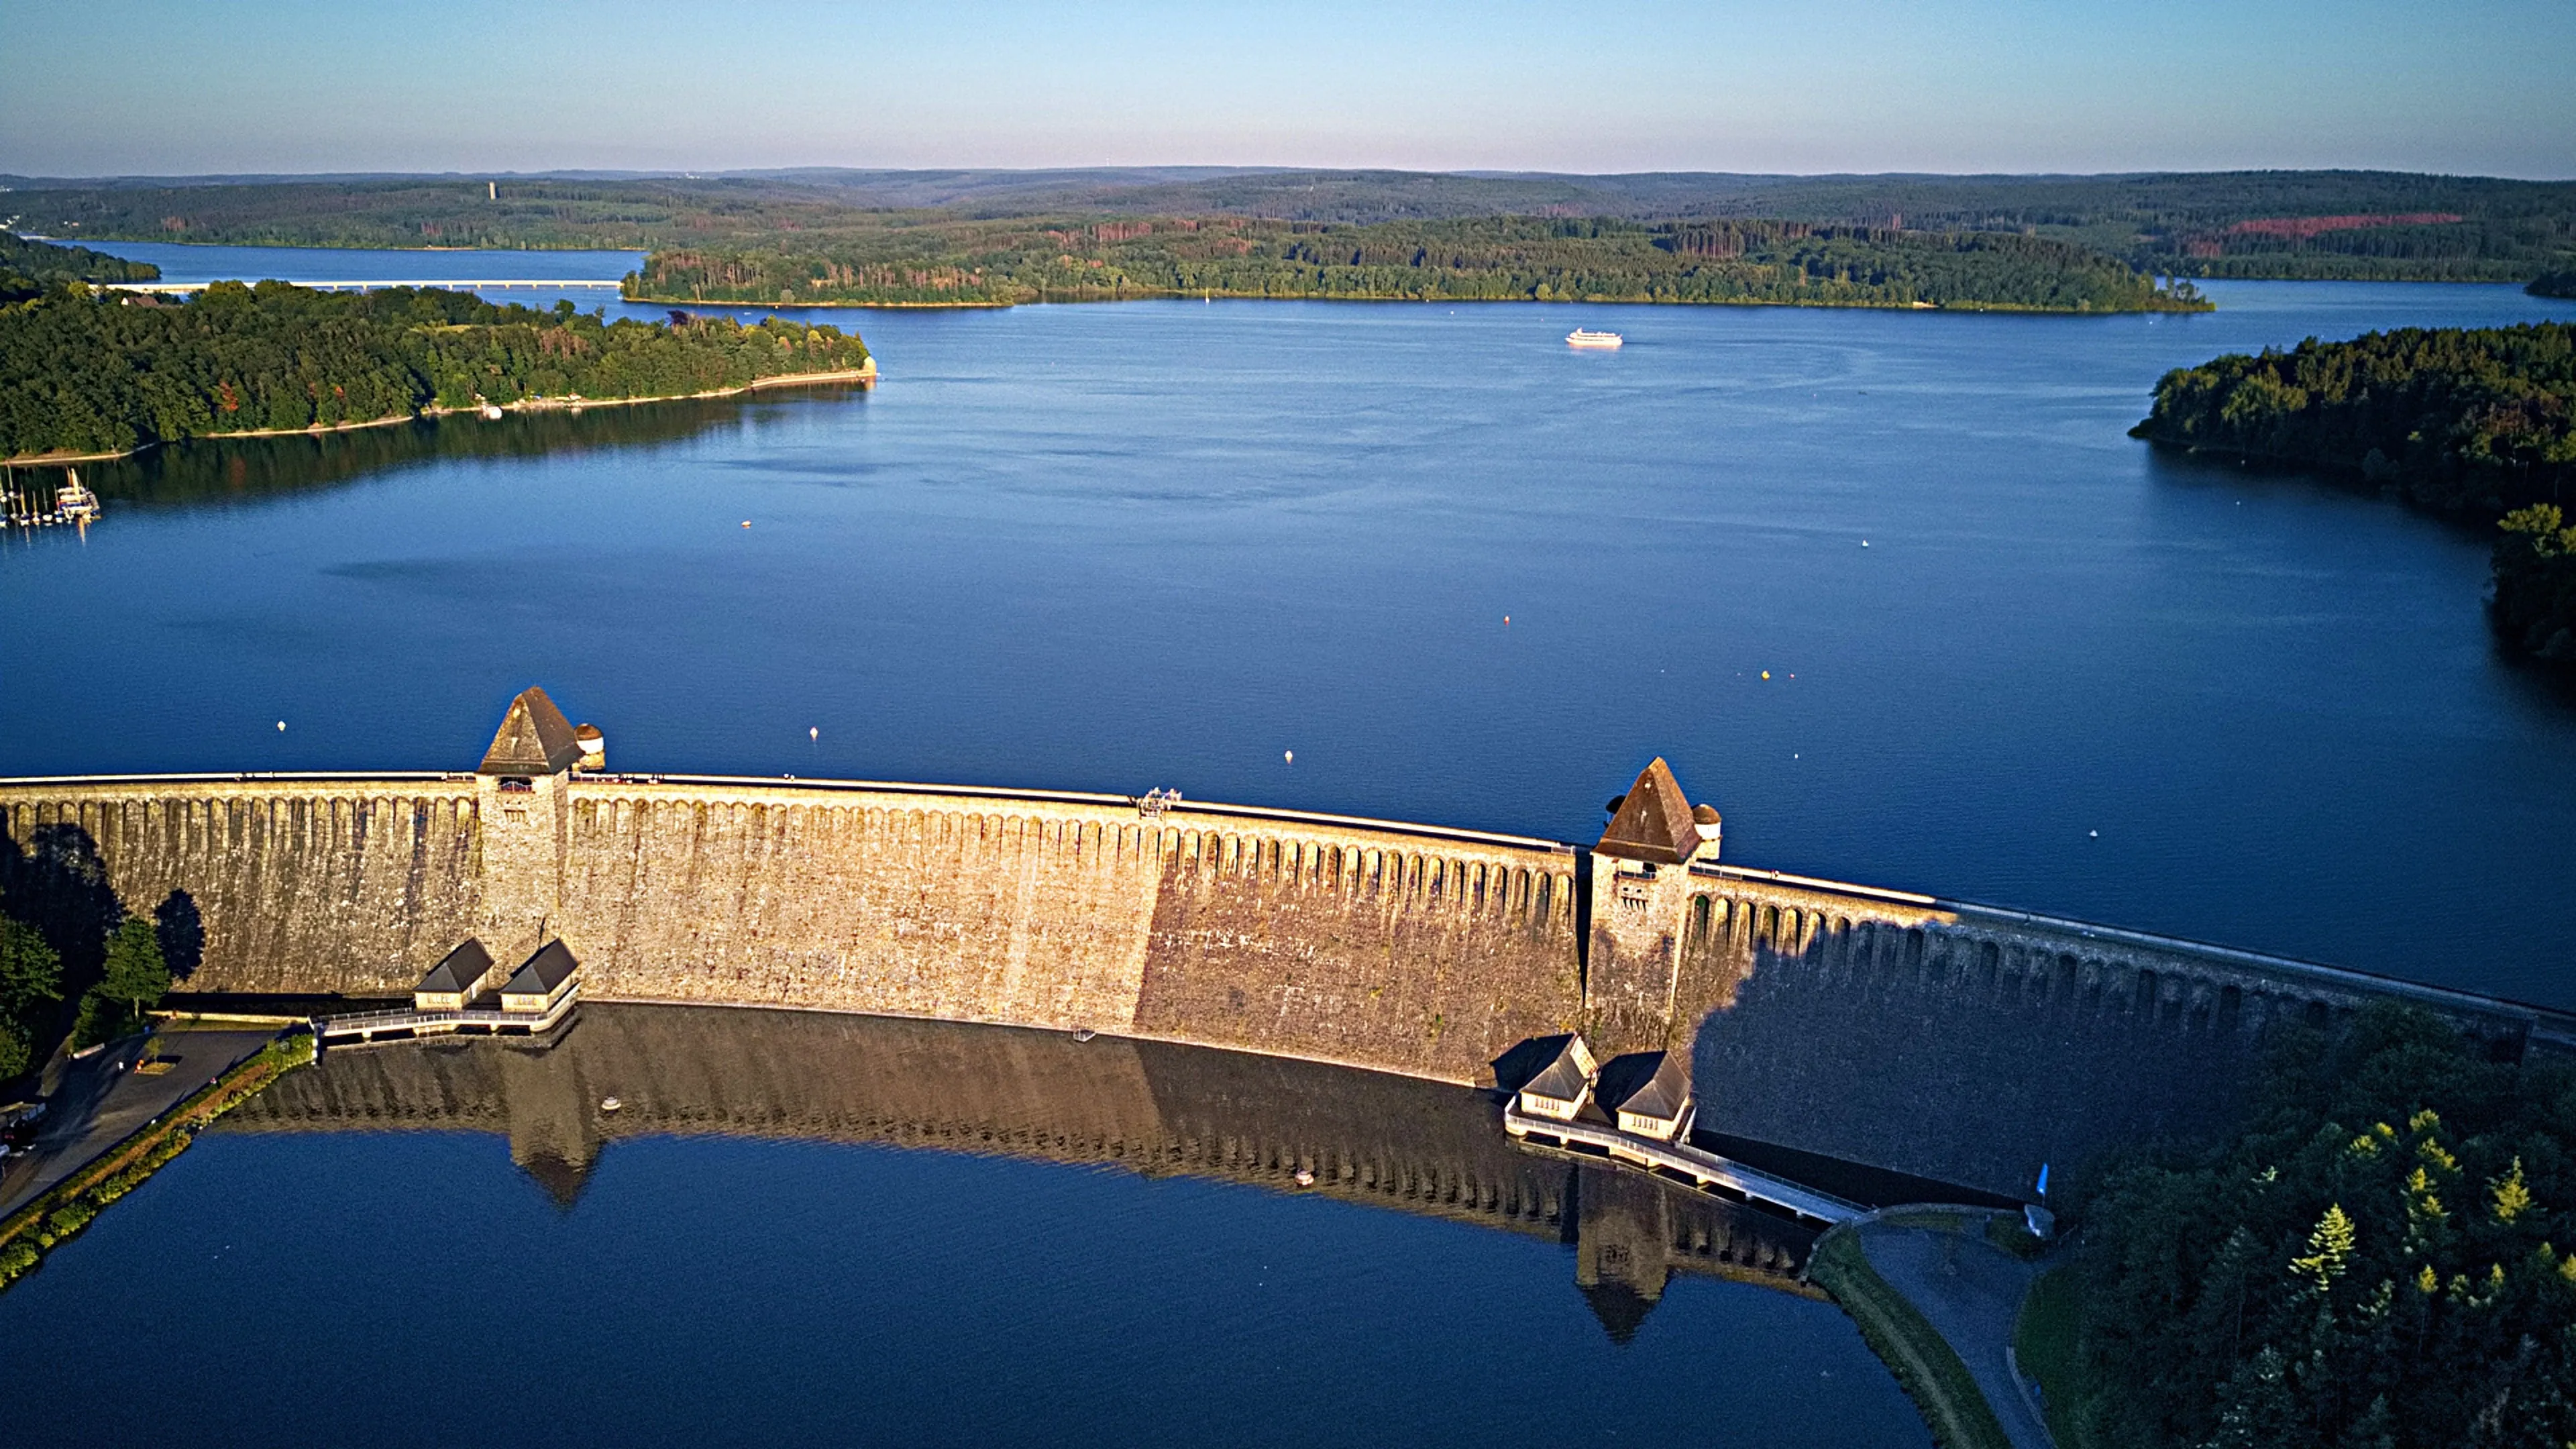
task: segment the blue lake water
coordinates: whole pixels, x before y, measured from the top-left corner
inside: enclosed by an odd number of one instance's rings
[[[2480,615],[2487,535],[2330,485],[2165,457],[2126,437],[2162,370],[2219,353],[2396,325],[2490,324],[2576,312],[2507,287],[2216,283],[2215,314],[2081,319],[1785,309],[1164,302],[979,311],[809,313],[862,329],[887,374],[883,387],[666,412],[451,423],[406,442],[264,444],[221,456],[235,483],[118,501],[186,460],[96,471],[112,511],[84,540],[59,530],[0,548],[0,768],[12,772],[466,765],[512,691],[542,681],[631,768],[917,779],[1194,795],[1589,839],[1606,800],[1654,753],[1726,813],[1733,860],[2011,904],[2576,1006],[2576,692],[2498,652]],[[557,254],[267,252],[253,259],[469,277],[561,260]],[[1576,355],[1559,340],[1577,322],[1626,332],[1624,351]]]
[[[1604,801],[1656,752],[1725,812],[1735,860],[2005,902],[2576,1006],[2576,692],[2499,654],[2480,619],[2484,535],[2331,486],[2162,457],[2125,437],[2159,372],[2218,352],[2382,328],[2576,315],[2507,288],[2220,284],[2210,316],[2070,319],[1751,309],[1194,303],[808,315],[862,329],[886,369],[883,387],[188,448],[87,472],[109,501],[100,525],[0,539],[0,773],[468,766],[511,692],[535,681],[608,731],[613,766],[1187,793],[1589,839]],[[1700,1268],[1677,1272],[1645,1318],[1577,1285],[1581,1235],[1243,1180],[844,1141],[894,1108],[676,1102],[655,1130],[653,1090],[561,1069],[616,1022],[595,1015],[567,1057],[344,1054],[294,1091],[347,1114],[212,1134],[0,1300],[0,1331],[84,1368],[10,1396],[11,1442],[174,1437],[190,1442],[1320,1442],[1574,1438],[1920,1446],[1923,1428],[1832,1306]],[[124,246],[183,277],[614,277],[632,255],[354,254]],[[826,1079],[884,1044],[764,1043],[712,1052],[773,1088]],[[1191,1102],[1263,1102],[1276,1090],[1182,1090],[1173,1061],[1137,1047],[1169,1130],[1217,1140]],[[1475,1107],[1390,1111],[1351,1073],[1351,1122],[1450,1122],[1444,1152],[1482,1153]],[[1576,323],[1625,331],[1624,351],[1573,355],[1559,340]],[[614,1130],[588,1105],[612,1087],[637,1104]],[[969,1098],[998,1068],[927,1080]],[[504,1101],[475,1117],[472,1071]]]
[[[1721,1274],[1694,1254],[1716,1208],[1658,1201],[1680,1190],[1515,1152],[1480,1094],[1341,1069],[991,1028],[592,1005],[556,1048],[398,1046],[336,1053],[245,1107],[0,1298],[0,1332],[81,1371],[12,1377],[9,1443],[452,1444],[1292,1445],[1427,1442],[1719,1442],[1821,1448],[1928,1445],[1924,1426],[1841,1312],[1771,1272]],[[1300,1190],[1278,1164],[1172,1163],[1172,1151],[1221,1139],[1308,1151],[1325,1184]],[[1633,1254],[1620,1282],[1592,1282],[1606,1241]],[[1125,1152],[1123,1164],[1054,1161],[1069,1154]],[[616,1116],[592,1106],[610,1088],[625,1095]]]

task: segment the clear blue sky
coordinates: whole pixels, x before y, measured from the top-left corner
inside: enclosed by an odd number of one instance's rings
[[[543,0],[0,0],[0,171],[63,175],[245,171],[1228,164],[1575,170],[1938,171],[2344,166],[2576,177],[2576,0],[2169,0],[2153,4],[2018,0],[1539,4],[1516,0],[1271,4],[820,3],[816,0],[548,3]]]

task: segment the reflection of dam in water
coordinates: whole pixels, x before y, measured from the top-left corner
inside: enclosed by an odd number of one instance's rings
[[[720,1134],[898,1145],[1197,1176],[1294,1191],[1573,1243],[1577,1284],[1615,1338],[1631,1333],[1674,1271],[1713,1274],[1795,1291],[1812,1233],[1796,1224],[1628,1173],[1521,1151],[1508,1141],[1488,1093],[1388,1074],[1169,1044],[911,1020],[764,1010],[591,1004],[549,1044],[446,1040],[328,1052],[316,1069],[291,1076],[227,1117],[217,1131],[465,1130],[506,1135],[513,1160],[569,1208],[604,1150],[619,1139],[664,1134]]]

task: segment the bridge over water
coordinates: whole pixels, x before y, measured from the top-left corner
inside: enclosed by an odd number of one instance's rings
[[[398,995],[466,935],[511,960],[558,936],[580,957],[590,999],[782,1006],[1100,1032],[1335,1062],[1465,1085],[1521,1040],[1580,1028],[1603,1050],[1678,1049],[1692,1055],[1703,1131],[1755,1166],[1762,1146],[1830,1156],[2005,1195],[2025,1194],[2039,1167],[2137,1134],[2211,1124],[2234,1104],[2262,1039],[2281,1021],[2333,1021],[2378,1000],[2408,1000],[2444,1015],[2503,1055],[2576,1048],[2576,1016],[2309,963],[1912,894],[1748,869],[1716,859],[1721,823],[1656,762],[1595,845],[1223,804],[933,785],[628,774],[581,768],[570,724],[535,690],[517,699],[477,771],[0,780],[0,880],[21,898],[71,902],[105,890],[133,910],[180,909],[203,923],[204,947],[191,990]]]
[[[620,280],[582,279],[509,278],[502,279],[355,280],[351,279],[278,279],[300,288],[327,291],[358,291],[407,288],[461,291],[504,290],[517,288],[555,290],[622,290]],[[215,284],[209,281],[187,282],[156,281],[96,284],[104,290],[170,295],[195,293]]]

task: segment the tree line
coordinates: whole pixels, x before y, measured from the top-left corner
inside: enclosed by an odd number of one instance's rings
[[[154,281],[160,277],[159,269],[151,264],[126,261],[91,249],[33,241],[0,229],[0,306],[29,300],[64,282],[105,283]]]
[[[2137,1156],[2102,1170],[2073,1213],[2081,1308],[2079,1449],[2556,1449],[2576,1439],[2576,1075],[2562,1062],[2505,1063],[2422,1012],[2382,1006],[2367,1013],[2339,1040],[2304,1030],[2280,1046],[2244,1131],[2213,1148]]]
[[[550,313],[435,289],[335,294],[264,282],[215,284],[183,304],[93,292],[74,283],[0,311],[0,456],[116,452],[214,434],[335,426],[541,398],[622,399],[672,397],[739,387],[767,377],[854,369],[869,356],[858,336],[774,318],[755,325],[675,313],[669,321],[608,320],[561,302]]]
[[[2528,654],[2576,665],[2576,533],[2563,522],[2576,482],[2576,323],[2537,323],[2497,329],[2403,329],[2330,344],[2310,339],[2293,350],[2229,356],[2168,373],[2157,385],[2152,411],[2132,432],[2152,441],[2323,470],[2383,486],[2437,510],[2502,515],[2503,532],[2494,549],[2495,623],[2508,641]]]
[[[10,202],[29,223],[58,235],[304,246],[620,247],[741,252],[831,248],[889,227],[1042,216],[1242,218],[1355,224],[1504,217],[1604,216],[1636,221],[1766,218],[1820,225],[2032,235],[2093,248],[2156,275],[2524,281],[2542,271],[2576,266],[2576,183],[2357,171],[2261,171],[2074,176],[1753,176],[1700,173],[1480,176],[1384,171],[1243,172],[1174,176],[1124,169],[1025,173],[832,171],[703,177],[473,179],[399,176],[366,181],[19,187]]]
[[[2169,289],[2111,257],[2064,242],[2004,233],[1937,233],[1757,220],[1698,223],[1500,217],[1355,225],[1249,219],[1037,217],[913,223],[787,249],[664,249],[628,278],[627,295],[637,300],[777,304],[980,305],[1179,296],[1467,301],[1536,300],[1976,308],[2069,312],[2188,310],[2207,305],[2187,288]]]
[[[175,891],[148,916],[125,908],[108,885],[92,841],[72,827],[42,828],[26,847],[0,836],[0,1085],[32,1071],[67,1033],[75,1048],[115,1039],[149,1027],[148,1012],[203,953],[203,925],[191,897]]]

